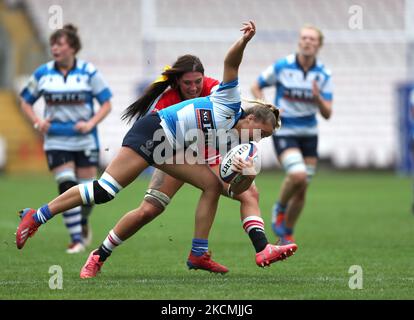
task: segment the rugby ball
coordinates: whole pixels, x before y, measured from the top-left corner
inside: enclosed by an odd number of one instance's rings
[[[247,160],[249,156],[253,158],[254,163],[256,163],[258,159],[258,149],[256,144],[252,142],[246,143],[238,145],[230,150],[224,157],[220,165],[220,176],[223,181],[227,183],[231,183],[234,180],[240,175],[242,175],[242,173],[234,171],[232,164],[234,157],[239,156],[243,159]]]

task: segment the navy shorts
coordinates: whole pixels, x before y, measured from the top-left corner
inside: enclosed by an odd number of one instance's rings
[[[99,160],[99,149],[93,150],[76,151],[54,150],[50,150],[46,151],[46,153],[49,170],[52,170],[59,166],[64,164],[68,162],[74,162],[76,167],[81,167],[98,166]]]
[[[279,136],[273,135],[273,140],[276,151],[278,156],[279,156],[286,150],[290,148],[295,148],[299,149],[304,157],[318,157],[317,148],[318,142],[318,138],[315,134],[315,136]]]
[[[153,165],[155,162],[153,158],[153,154],[154,150],[157,146],[165,141],[166,137],[163,129],[160,124],[161,120],[158,113],[151,113],[137,120],[125,136],[122,143],[122,146],[131,148],[132,149],[147,161],[149,165]],[[158,130],[162,130],[163,133],[160,140],[154,140],[154,133]]]

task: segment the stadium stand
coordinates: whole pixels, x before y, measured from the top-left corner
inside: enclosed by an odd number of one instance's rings
[[[24,74],[31,71],[32,66],[36,64],[43,59],[42,55],[43,53],[41,44],[37,40],[30,21],[21,9],[17,7],[10,10],[6,10],[5,4],[0,2],[0,28],[3,28],[0,37],[0,41],[2,44],[3,58],[5,62],[6,75],[7,75],[0,86],[0,104],[1,108],[0,127],[0,137],[2,141],[2,147],[0,151],[2,160],[0,166],[5,172],[23,172],[46,171],[47,168],[42,149],[42,142],[39,136],[35,132],[32,126],[23,117],[18,104],[18,97],[12,89],[12,81],[9,81],[7,76],[18,79],[15,75]]]
[[[136,97],[138,84],[154,78],[162,69],[164,65],[173,62],[179,54],[190,53],[200,56],[209,75],[220,78],[222,70],[222,58],[234,34],[234,26],[247,19],[255,19],[259,31],[257,37],[247,52],[241,71],[241,84],[243,95],[250,96],[249,87],[260,72],[276,59],[294,51],[296,47],[298,29],[305,23],[315,24],[325,32],[326,42],[319,56],[333,72],[334,88],[334,114],[329,122],[320,119],[320,156],[339,167],[390,167],[395,161],[397,145],[394,86],[406,76],[406,44],[404,40],[404,0],[389,1],[385,0],[372,1],[366,0],[351,1],[299,0],[250,1],[244,0],[195,0],[190,2],[182,0],[132,1],[91,0],[87,1],[75,0],[25,0],[26,7],[36,26],[46,41],[51,31],[48,26],[50,5],[62,6],[64,23],[71,22],[78,26],[84,47],[79,56],[94,63],[105,76],[114,93],[113,111],[100,126],[103,162],[107,163],[115,153],[128,126],[120,121],[120,113]],[[363,26],[362,30],[351,30],[349,23],[355,4],[362,10]],[[270,141],[262,141],[267,146],[263,159],[263,167],[276,166]],[[273,100],[274,91],[266,88],[267,99]]]

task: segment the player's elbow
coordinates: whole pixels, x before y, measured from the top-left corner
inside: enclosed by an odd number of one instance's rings
[[[331,118],[332,114],[332,110],[328,110],[323,113],[322,114],[323,118],[327,120],[329,120]]]
[[[112,105],[110,101],[108,101],[104,103],[104,107],[108,113],[112,110]]]
[[[20,97],[20,105],[21,109],[25,110],[23,109],[27,108],[31,106],[29,103],[28,104],[24,98]]]
[[[254,97],[254,98],[259,99],[263,98],[262,97],[262,89],[260,87],[258,82],[256,81],[251,87],[251,92]]]
[[[320,112],[323,118],[327,120],[331,118],[332,112],[332,106],[331,102],[328,102],[324,101],[324,102],[320,107]]]

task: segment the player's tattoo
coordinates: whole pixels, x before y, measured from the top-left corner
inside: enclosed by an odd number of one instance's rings
[[[165,173],[157,169],[155,169],[154,173],[151,180],[149,188],[158,190],[163,184],[165,179]]]

